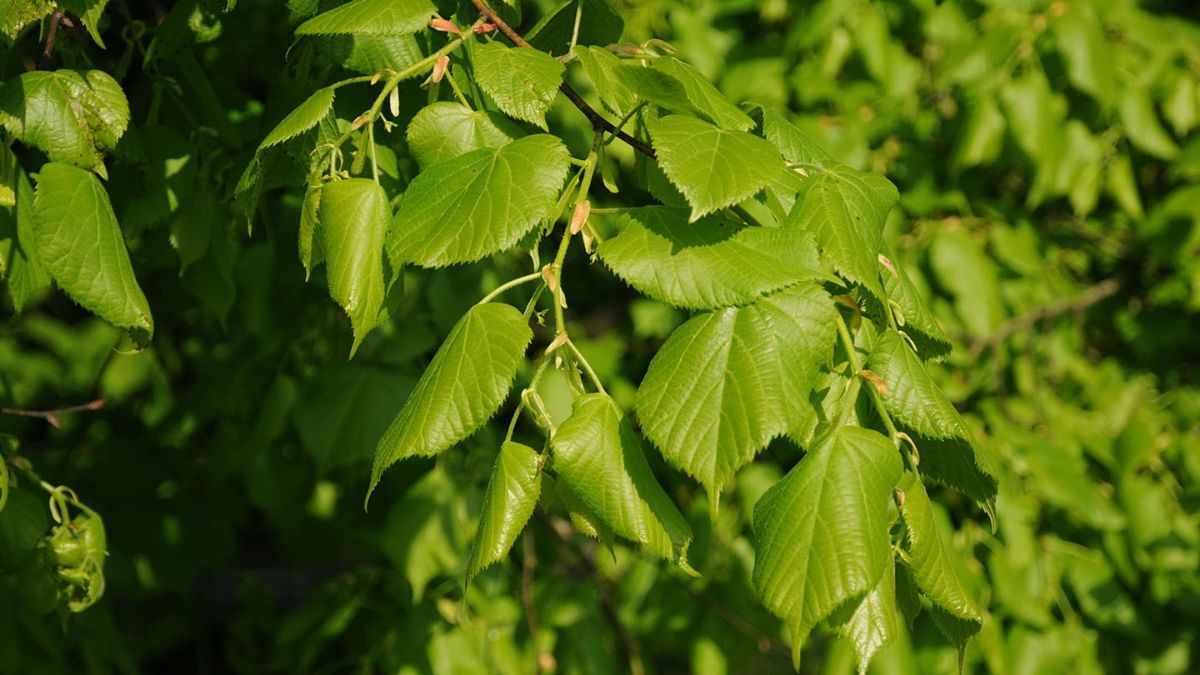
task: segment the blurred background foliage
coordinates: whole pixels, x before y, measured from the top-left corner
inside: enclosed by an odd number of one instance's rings
[[[754,500],[794,463],[800,451],[781,440],[743,472],[716,525],[710,525],[696,486],[672,471],[659,474],[696,529],[694,580],[618,545],[613,556],[575,533],[554,509],[538,514],[508,562],[483,574],[463,598],[464,559],[499,436],[487,427],[456,452],[396,465],[366,514],[359,508],[373,445],[452,323],[489,288],[524,269],[521,253],[455,269],[407,272],[403,290],[388,298],[393,321],[371,335],[349,363],[350,328],[317,274],[308,284],[295,254],[301,196],[286,162],[272,170],[251,234],[229,197],[263,132],[330,76],[411,62],[409,46],[386,39],[291,39],[299,18],[333,2],[124,1],[111,2],[99,29],[109,49],[99,51],[79,28],[61,34],[54,59],[66,67],[100,68],[118,77],[130,98],[134,122],[111,162],[109,190],[158,325],[153,346],[135,354],[119,332],[9,268],[0,334],[0,406],[46,409],[103,397],[104,410],[64,416],[58,430],[39,420],[0,415],[6,455],[27,459],[46,480],[70,486],[106,519],[109,549],[106,598],[87,612],[65,618],[35,612],[24,561],[0,545],[0,672],[528,673],[537,665],[560,673],[787,672],[791,667],[780,627],[752,597],[749,516]],[[979,435],[1003,461],[995,522],[950,491],[939,491],[942,522],[989,617],[964,656],[967,671],[996,673],[1188,673],[1200,668],[1200,414],[1195,358],[1200,332],[1200,30],[1192,4],[1122,0],[823,0],[645,0],[614,3],[626,19],[625,41],[663,38],[732,97],[791,109],[798,124],[849,165],[886,174],[902,191],[887,236],[957,346],[937,375]],[[581,345],[617,400],[628,403],[653,351],[684,314],[635,295],[576,251],[566,271]],[[924,614],[870,668],[879,673],[956,673],[957,655]],[[853,673],[850,644],[823,634],[806,651],[804,672]],[[43,39],[36,24],[15,36],[0,57],[0,79],[39,63]],[[0,524],[0,543],[20,539],[11,510],[40,514],[44,495],[26,483],[14,490]],[[396,132],[379,160],[395,195],[417,170]],[[550,116],[552,128],[586,145],[588,126],[561,101]],[[513,23],[529,29],[554,3],[537,0]],[[428,96],[413,81],[404,85],[402,103],[415,111]],[[7,260],[14,219],[0,208],[0,250]],[[546,397],[568,406],[564,386],[549,379]],[[631,157],[617,153],[608,171],[632,171]],[[369,105],[346,89],[347,111]],[[611,203],[638,203],[644,196],[620,192]]]

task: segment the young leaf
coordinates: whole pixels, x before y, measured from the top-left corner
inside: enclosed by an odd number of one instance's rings
[[[780,111],[764,109],[762,126],[763,136],[773,144],[788,162],[819,167],[830,167],[838,164],[833,156],[792,123]]]
[[[426,27],[435,12],[434,6],[427,0],[355,0],[318,15],[302,23],[295,31],[297,35],[376,34],[398,35],[414,33]]]
[[[687,209],[652,206],[627,211],[622,218],[619,234],[600,245],[597,250],[601,258],[616,274],[643,294],[667,304],[690,309],[708,309],[753,303],[758,297],[801,281],[823,279],[815,245],[809,236],[796,229],[745,227],[718,215],[708,216],[689,224]]]
[[[743,132],[723,130],[694,118],[681,115],[670,115],[647,122],[660,165],[670,181],[680,189],[692,207],[691,220],[744,200],[765,187],[786,166],[776,149],[766,140]]]
[[[318,229],[320,222],[320,203],[323,186],[319,183],[308,185],[301,206],[300,222],[298,232],[298,253],[305,270],[305,281],[310,278],[313,268],[324,260],[324,249],[322,243],[323,236]]]
[[[903,328],[917,343],[926,358],[939,358],[950,353],[952,345],[939,324],[925,305],[920,294],[901,266],[896,265],[896,274],[884,270],[882,274],[884,288],[888,298],[898,304],[905,323]],[[889,251],[884,254],[893,262],[897,259]]]
[[[623,115],[630,111],[638,102],[636,93],[617,78],[616,69],[625,66],[617,56],[605,49],[597,47],[576,46],[571,52],[576,56],[594,87],[597,95],[604,106],[616,114]]]
[[[472,52],[475,78],[481,89],[508,115],[546,129],[545,114],[554,101],[563,77],[564,66],[546,53],[534,49],[522,48],[510,48],[499,41],[476,45]]]
[[[884,573],[876,587],[866,596],[845,621],[835,623],[834,630],[851,641],[857,655],[859,675],[865,675],[872,658],[893,642],[898,632],[895,565],[890,563],[884,566]]]
[[[668,461],[694,477],[707,488],[714,513],[721,488],[769,442],[815,414],[808,400],[821,365],[831,358],[835,336],[835,310],[829,295],[813,284],[801,284],[761,299],[754,305],[699,314],[677,329],[654,357],[637,394],[636,405],[640,426]]]
[[[573,36],[575,45],[607,45],[620,41],[625,21],[612,7],[607,0],[566,0],[548,13],[527,33],[526,38],[536,49],[556,56],[565,54],[571,49]]]
[[[483,148],[499,148],[524,134],[519,127],[504,117],[489,111],[474,111],[458,102],[441,101],[432,104],[418,111],[409,124],[406,136],[409,148],[422,169],[454,159],[469,152]]]
[[[410,396],[379,442],[376,451],[367,501],[385,469],[398,460],[416,456],[433,456],[465,439],[494,415],[506,397],[533,334],[521,312],[508,305],[491,303],[473,306],[457,323],[441,346]]]
[[[757,537],[753,582],[757,594],[771,612],[785,621],[791,630],[796,663],[803,645],[812,628],[840,607],[865,597],[877,586],[891,560],[887,514],[892,491],[902,472],[900,456],[892,442],[878,433],[857,427],[842,427],[806,455],[786,477],[763,494],[754,508],[754,529]]]
[[[510,247],[550,214],[568,171],[568,152],[562,141],[552,136],[540,134],[516,140],[498,149],[481,148],[425,170],[414,179],[400,200],[388,241],[389,256],[395,264],[414,263],[428,267],[441,267],[452,264],[474,261]]]
[[[753,127],[755,123],[749,116],[732,103],[703,75],[692,66],[671,56],[664,56],[653,61],[653,69],[668,75],[680,83],[691,106],[720,127],[740,131],[747,131]]]
[[[104,71],[59,70],[55,71],[29,71],[7,81],[0,89],[0,122],[8,132],[20,140],[45,152],[51,160],[65,162],[92,169],[103,175],[102,151],[113,150],[128,126],[130,116],[128,103],[118,83]]]
[[[284,142],[301,134],[316,126],[329,112],[333,107],[335,95],[335,87],[326,87],[318,90],[281,120],[263,140],[258,147],[259,151]]]
[[[11,207],[0,207],[0,268],[6,281],[15,314],[19,314],[33,295],[50,284],[50,277],[41,264],[37,256],[34,234],[34,192],[25,173],[18,169],[14,189],[16,204]]]
[[[62,290],[76,302],[115,326],[140,333],[147,341],[153,334],[153,320],[145,297],[134,276],[122,234],[104,188],[94,173],[62,163],[52,162],[44,165],[39,173],[34,208],[34,233],[37,255],[43,266]]]
[[[814,236],[820,249],[831,261],[836,271],[844,277],[861,285],[880,302],[887,302],[880,275],[881,266],[877,257],[883,252],[882,230],[889,212],[898,200],[898,190],[885,178],[839,165],[832,167],[811,169],[808,178],[802,182],[795,206],[788,215],[787,226],[803,228]]]
[[[687,560],[687,550],[692,538],[691,528],[654,477],[633,428],[612,399],[603,394],[591,393],[577,398],[571,415],[558,429],[552,440],[554,451],[554,467],[560,481],[580,498],[597,517],[617,534],[640,544],[651,553],[674,562],[686,571],[692,572]]]
[[[890,330],[883,333],[876,341],[866,366],[886,384],[887,394],[883,398],[885,409],[903,429],[917,435],[921,472],[924,477],[954,488],[977,501],[990,513],[996,496],[997,484],[994,463],[982,446],[978,446],[962,418],[931,378],[924,365],[899,333]]]
[[[319,209],[319,224],[328,266],[328,282],[331,295],[343,308],[351,319],[355,337],[350,353],[352,357],[368,332],[376,325],[385,295],[385,284],[383,266],[383,250],[385,235],[390,219],[390,209],[386,192],[374,181],[363,177],[328,182],[321,190]]]
[[[932,604],[935,621],[949,640],[954,641],[959,650],[960,660],[967,641],[982,627],[982,616],[973,597],[960,578],[950,557],[957,554],[947,550],[946,545],[941,538],[931,503],[923,485],[918,479],[906,487],[901,513],[906,527],[910,571],[917,585]]]
[[[504,558],[525,526],[539,499],[541,478],[541,457],[533,448],[509,440],[502,445],[485,493],[483,510],[469,558],[467,576],[468,582],[484,569]]]

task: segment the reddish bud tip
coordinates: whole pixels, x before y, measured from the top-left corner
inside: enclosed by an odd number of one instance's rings
[[[461,34],[461,30],[452,22],[443,18],[435,18],[430,23],[430,27],[434,30],[456,34]]]

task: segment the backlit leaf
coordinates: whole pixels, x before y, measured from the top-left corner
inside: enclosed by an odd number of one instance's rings
[[[282,120],[278,123],[259,145],[260,150],[282,143],[303,133],[316,126],[329,112],[333,106],[335,95],[335,87],[325,87],[316,91],[307,99],[293,110]]]
[[[731,102],[703,75],[692,66],[674,57],[664,56],[653,61],[653,68],[672,77],[679,82],[692,106],[720,127],[746,132],[754,126],[754,121]]]
[[[348,3],[318,15],[302,23],[296,30],[296,35],[371,34],[386,34],[395,35],[413,33],[425,28],[435,12],[434,6],[427,0],[353,0]]]
[[[385,284],[383,266],[383,250],[386,231],[390,221],[390,209],[386,193],[375,181],[363,178],[353,178],[331,182],[322,187],[319,206],[319,222],[328,269],[327,276],[331,295],[343,308],[351,319],[355,337],[350,352],[352,356],[367,333],[376,325],[385,295]]]
[[[533,449],[517,442],[507,441],[501,447],[484,498],[483,510],[470,555],[467,572],[468,581],[489,566],[503,559],[523,530],[539,499],[541,476],[541,456]]]
[[[554,101],[563,76],[564,66],[553,58],[542,52],[527,48],[510,48],[499,41],[474,45],[472,52],[475,78],[480,88],[508,115],[546,129],[545,114]]]
[[[475,111],[457,102],[440,101],[432,104],[419,111],[409,124],[406,137],[411,152],[423,169],[454,159],[469,152],[483,148],[498,148],[523,135],[521,129],[502,116],[488,111]]]
[[[433,456],[465,439],[495,414],[506,397],[533,334],[521,312],[508,305],[492,303],[473,306],[458,322],[444,341],[410,396],[377,445],[367,500],[385,469],[400,459],[417,456]]]

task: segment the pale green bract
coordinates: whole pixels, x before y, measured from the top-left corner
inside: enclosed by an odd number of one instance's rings
[[[504,558],[524,528],[538,502],[541,486],[541,456],[531,447],[512,441],[507,441],[502,445],[484,496],[483,510],[469,558],[467,573],[468,581],[488,567]]]
[[[44,151],[52,161],[64,162],[91,169],[104,176],[103,152],[113,150],[129,124],[130,114],[128,103],[118,83],[107,73],[97,70],[59,70],[55,71],[29,71],[7,81],[0,89],[0,125],[19,140]]]
[[[510,305],[486,303],[471,308],[458,322],[444,341],[401,410],[388,428],[377,446],[367,500],[385,470],[397,460],[418,456],[433,456],[465,439],[495,414],[507,395],[532,335],[524,315]]]
[[[423,169],[454,159],[468,152],[484,148],[498,148],[523,135],[521,129],[499,114],[483,110],[475,111],[458,102],[440,101],[423,108],[414,116],[407,129],[406,138],[410,151]]]
[[[259,145],[259,151],[284,142],[301,134],[316,126],[330,111],[334,105],[335,87],[326,87],[316,91],[278,123]]]
[[[829,295],[813,284],[801,284],[762,299],[749,307],[731,308],[697,315],[675,331],[654,357],[638,391],[636,407],[641,428],[668,461],[697,479],[708,490],[711,512],[715,514],[719,494],[725,484],[769,442],[817,415],[809,398],[821,366],[831,358],[835,336],[835,309]]]
[[[924,477],[954,488],[977,501],[991,514],[996,495],[997,485],[994,462],[984,447],[975,443],[973,436],[960,415],[931,378],[924,365],[899,333],[888,330],[876,340],[866,366],[882,380],[886,389],[882,394],[885,408],[903,430],[915,435],[919,451],[921,472]]]
[[[796,203],[787,219],[787,226],[803,228],[816,238],[818,246],[831,261],[836,271],[849,280],[859,284],[880,302],[887,302],[880,275],[882,268],[878,258],[884,248],[882,232],[888,213],[898,200],[897,189],[885,178],[839,165],[831,167],[810,169],[808,178],[802,182]]]
[[[415,178],[399,201],[388,240],[388,254],[395,265],[414,263],[428,268],[474,261],[512,246],[550,214],[567,175],[569,154],[562,141],[552,136],[539,134],[516,140],[498,149],[481,148],[425,170]]]
[[[554,451],[553,466],[560,480],[584,503],[593,514],[616,534],[640,544],[651,553],[673,562],[688,573],[694,573],[687,560],[687,550],[692,538],[691,528],[654,477],[632,426],[611,398],[602,393],[590,393],[576,398],[571,416],[557,429],[551,440]]]
[[[714,214],[689,224],[688,209],[650,206],[626,211],[620,220],[619,233],[599,246],[597,252],[611,270],[641,293],[667,304],[690,309],[710,309],[751,303],[763,295],[805,280],[821,280],[828,275],[821,270],[815,245],[808,235],[794,229],[744,227],[732,220]]]
[[[876,432],[856,427],[842,427],[810,451],[786,477],[763,494],[753,510],[757,546],[752,581],[757,594],[770,611],[785,621],[790,628],[795,663],[798,668],[800,651],[812,629],[839,608],[860,601],[877,586],[892,562],[888,532],[888,502],[903,471],[899,452],[888,439]]]
[[[145,342],[153,336],[154,326],[149,306],[133,272],[123,236],[103,185],[94,173],[67,164],[52,162],[43,166],[39,172],[34,207],[34,236],[38,260],[60,288],[77,303],[115,326],[133,331]]]
[[[472,51],[476,83],[497,105],[504,113],[547,130],[545,114],[554,101],[564,73],[564,66],[553,58],[542,52],[527,48],[510,48],[499,42],[491,42],[474,46]]]
[[[775,147],[768,141],[744,132],[724,130],[694,118],[681,115],[670,115],[647,122],[660,165],[668,178],[683,194],[691,207],[691,220],[747,199],[767,186],[786,166]]]
[[[365,336],[377,324],[385,293],[383,262],[383,245],[390,218],[390,209],[386,193],[375,181],[363,178],[352,178],[330,182],[321,189],[318,221],[323,238],[328,270],[327,276],[330,293],[351,319],[355,339],[349,352],[352,358]]]
[[[297,35],[376,34],[399,35],[414,33],[427,26],[435,12],[434,6],[427,0],[355,0],[320,14],[302,23],[295,31]]]
[[[965,586],[950,556],[955,555],[941,538],[932,505],[922,483],[914,479],[905,489],[901,512],[906,529],[907,565],[917,586],[932,603],[935,622],[947,637],[954,641],[959,650],[961,660],[966,641],[981,628],[983,618],[971,593]]]

